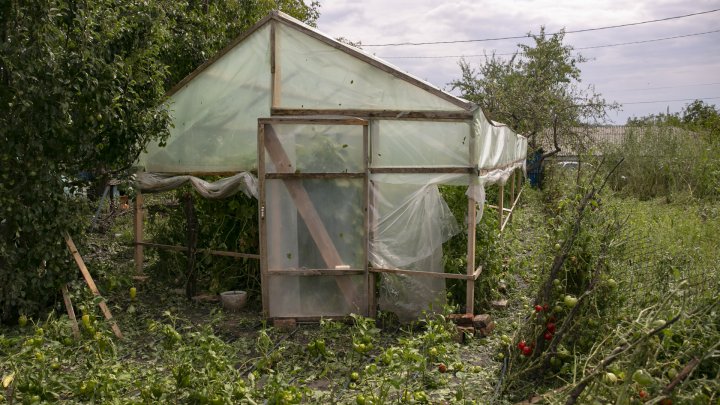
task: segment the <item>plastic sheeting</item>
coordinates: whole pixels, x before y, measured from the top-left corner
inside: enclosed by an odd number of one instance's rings
[[[279,66],[281,66],[281,107],[305,109],[381,109],[404,110],[440,110],[463,111],[461,107],[346,53],[286,25],[280,25],[276,39],[279,45]],[[400,71],[385,62],[378,59],[381,63]],[[328,37],[328,41],[337,42]]]
[[[469,122],[408,121],[401,120],[378,120],[373,122],[371,133],[372,153],[372,167],[467,167],[469,163],[470,138],[473,133]]]
[[[269,272],[314,269],[337,269],[364,270],[365,251],[364,179],[269,180],[265,182],[266,207],[267,267]],[[309,276],[276,275],[272,277],[269,285],[270,303],[269,314],[273,317],[346,315],[350,313],[364,313],[366,308],[366,278],[362,276],[340,276],[342,285],[328,276]],[[286,182],[301,184],[317,212],[321,225],[325,230],[341,262],[329,265],[313,237],[311,230],[287,187]]]
[[[363,142],[363,125],[319,125],[297,124],[280,124],[274,123],[272,126],[283,149],[290,161],[291,170],[297,173],[364,173]],[[276,173],[277,171],[268,152],[266,150],[265,167],[266,173]]]
[[[230,172],[249,171],[257,167],[257,118],[270,116],[271,77],[270,66],[269,26],[263,26],[196,76],[181,89],[171,96],[168,102],[173,124],[165,147],[154,144],[148,146],[147,152],[141,155],[138,164],[150,172]]]
[[[373,267],[383,268],[443,272],[442,251],[442,244],[462,230],[438,190],[437,184],[453,180],[457,180],[457,176],[383,175],[372,177],[372,191],[376,203],[373,209],[373,223],[371,224],[370,261]],[[405,321],[417,318],[423,310],[431,308],[440,309],[445,302],[445,280],[440,278],[422,277],[414,277],[409,275],[383,274],[379,294],[379,305],[381,310],[395,313],[401,320]]]
[[[163,192],[173,190],[178,188],[189,182],[198,193],[205,198],[214,199],[220,199],[230,197],[241,190],[248,197],[252,196],[258,199],[258,188],[257,179],[252,174],[245,172],[234,175],[211,183],[196,177],[185,175],[178,176],[166,174],[149,173],[141,172],[136,175],[136,185],[142,192]]]

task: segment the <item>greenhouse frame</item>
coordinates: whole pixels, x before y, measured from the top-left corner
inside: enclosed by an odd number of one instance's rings
[[[240,190],[259,199],[260,252],[213,252],[220,255],[260,260],[263,314],[271,318],[314,319],[358,314],[375,317],[377,309],[396,313],[406,320],[445,300],[445,280],[451,278],[467,281],[466,313],[473,313],[474,283],[483,269],[475,263],[475,228],[483,209],[486,185],[510,183],[511,207],[516,202],[526,158],[527,140],[504,125],[491,122],[477,106],[443,91],[363,51],[337,41],[282,12],[273,12],[170,90],[167,104],[174,126],[165,145],[150,144],[137,163],[138,196],[135,206],[135,257],[137,269],[143,270],[143,247],[166,247],[181,250],[187,247],[167,247],[143,240],[142,192],[168,191],[189,181],[206,198],[224,198]],[[459,232],[468,232],[467,269],[461,274],[443,272],[442,244]],[[438,185],[467,186],[468,212],[465,228],[459,226],[439,192]],[[502,228],[513,209],[505,207],[501,191],[497,207]],[[207,183],[199,176],[223,176],[221,181]]]

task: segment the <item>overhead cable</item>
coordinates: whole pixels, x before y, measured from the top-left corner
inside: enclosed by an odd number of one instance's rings
[[[575,50],[581,50],[603,48],[639,44],[655,42],[681,38],[710,34],[720,32],[720,28],[716,30],[689,34],[687,34],[653,39],[620,43],[599,45],[573,48]],[[477,57],[487,56],[487,54],[469,54],[467,55],[452,55],[430,56],[379,56],[380,58],[389,59],[435,59],[454,58]],[[520,52],[514,52],[512,53],[493,53],[489,55],[504,56],[514,55]]]
[[[562,31],[548,34],[545,35],[565,34],[569,34],[605,30],[640,25],[685,18],[700,15],[712,13],[720,11],[720,9],[713,9],[711,10],[682,15],[644,21],[607,26],[583,29]],[[362,47],[375,47],[398,46],[413,46],[439,44],[467,43],[478,42],[483,42],[527,38],[532,35],[529,33],[524,35],[516,36],[462,40],[440,41],[416,42],[406,42],[379,44],[363,44]]]

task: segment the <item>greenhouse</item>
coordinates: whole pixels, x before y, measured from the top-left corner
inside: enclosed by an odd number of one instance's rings
[[[135,239],[135,264],[142,270],[143,248],[154,244],[143,240],[142,192],[168,191],[189,181],[204,198],[222,198],[241,191],[258,199],[260,252],[223,252],[227,255],[260,260],[263,311],[266,317],[306,319],[347,316],[352,313],[373,316],[379,308],[409,319],[432,305],[444,303],[446,278],[467,281],[466,313],[473,313],[473,285],[483,269],[475,260],[475,225],[483,211],[487,185],[510,183],[512,200],[526,162],[527,139],[505,126],[489,121],[478,107],[443,91],[363,51],[337,41],[278,11],[269,15],[169,91],[168,108],[175,124],[165,145],[150,145],[138,161]],[[441,245],[458,232],[468,232],[467,270],[462,274],[444,273]],[[468,215],[460,225],[438,191],[441,184],[467,187]],[[497,208],[501,219],[508,210],[500,197]],[[223,176],[212,184],[199,179],[203,176]]]

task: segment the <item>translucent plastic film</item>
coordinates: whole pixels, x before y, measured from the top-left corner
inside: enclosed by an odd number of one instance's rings
[[[290,161],[291,167],[282,170],[298,173],[355,173],[364,172],[363,145],[363,125],[304,125],[272,124],[272,128]],[[266,172],[276,174],[277,170],[270,155],[266,152]]]
[[[477,156],[481,182],[485,184],[496,183],[504,183],[515,168],[524,167],[527,149],[527,139],[521,135],[516,134],[508,127],[502,124],[492,123],[488,121],[480,109],[476,109],[474,116],[474,128],[477,138],[475,155]]]
[[[380,182],[381,178],[373,176],[371,185],[375,203],[373,210],[371,228],[373,237],[370,242],[370,261],[373,267],[383,268],[443,272],[442,257],[442,244],[461,230],[436,186],[445,175],[433,178],[426,175],[425,184],[419,185],[404,183],[401,178],[405,175],[381,176],[389,182]],[[403,321],[415,318],[432,305],[436,308],[444,302],[445,280],[427,277],[383,274],[381,284],[379,305],[382,310],[396,313]]]
[[[236,171],[248,171],[257,167],[257,118],[270,116],[270,63],[269,26],[265,26],[251,35],[192,79],[187,85],[170,97],[169,106],[174,125],[166,147],[162,148],[156,144],[148,146],[146,154],[141,155],[138,164],[150,172]]]
[[[381,120],[373,122],[372,135],[372,167],[466,167],[470,165],[469,161],[471,126],[470,122],[422,121]]]
[[[302,269],[325,269],[343,266],[353,269],[363,269],[364,247],[364,220],[363,179],[346,179],[324,180],[266,180],[268,259],[268,269],[273,270]],[[292,198],[288,191],[288,187],[300,187],[309,196],[312,208]],[[323,228],[330,237],[333,246],[318,246],[315,229],[319,227]],[[341,263],[329,262],[322,249],[335,250],[341,259]],[[306,211],[312,209],[317,212],[319,223],[307,223],[316,218],[308,216]]]
[[[269,317],[310,317],[333,316],[346,316],[352,313],[361,314],[366,312],[367,306],[367,278],[363,275],[331,276],[287,276],[271,275],[268,280],[269,304]]]
[[[239,173],[233,176],[221,179],[211,183],[196,177],[185,175],[177,176],[162,174],[141,172],[137,174],[136,181],[136,185],[142,192],[163,192],[172,190],[180,187],[189,181],[195,189],[201,196],[211,199],[217,199],[226,198],[240,191],[244,192],[246,196],[258,198],[258,189],[257,180],[251,173],[245,172]]]
[[[402,110],[442,110],[463,111],[461,107],[346,53],[290,27],[280,23],[277,38],[279,49],[279,64],[281,68],[281,95],[280,106],[286,108],[325,109],[379,109]]]

